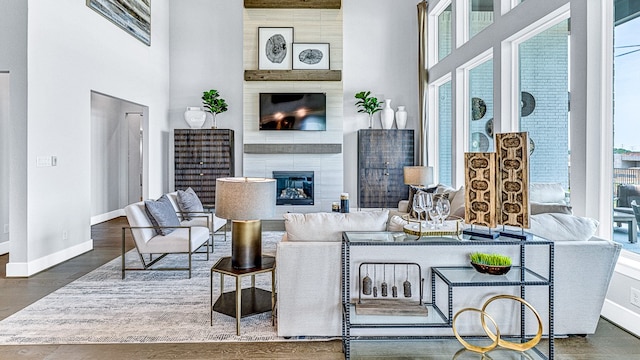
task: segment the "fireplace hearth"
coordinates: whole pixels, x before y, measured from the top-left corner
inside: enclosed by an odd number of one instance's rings
[[[276,205],[314,205],[314,171],[273,171],[273,178],[276,179]]]

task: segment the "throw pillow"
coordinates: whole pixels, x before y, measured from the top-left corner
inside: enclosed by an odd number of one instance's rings
[[[433,193],[436,191],[437,187],[428,188],[413,186],[414,185],[409,185],[409,195],[407,207],[408,211],[411,215],[411,216],[415,218],[415,214],[413,210],[413,202],[414,194],[415,196],[418,192],[422,192]]]
[[[168,235],[176,229],[170,226],[180,226],[180,222],[172,205],[166,194],[161,196],[158,200],[144,200],[145,208],[151,222],[156,229],[156,233],[159,235]]]
[[[191,220],[193,216],[197,216],[199,212],[201,214],[204,210],[203,206],[199,198],[193,189],[190,187],[185,190],[177,190],[177,202],[184,220]]]
[[[287,213],[283,214],[285,221],[285,228],[288,241],[342,241],[342,231],[386,231],[389,214],[388,209],[380,211],[367,211],[348,213],[309,213],[305,214],[297,213]]]
[[[545,213],[559,213],[563,214],[572,215],[572,207],[568,205],[561,204],[547,203],[540,203],[531,201],[530,204],[530,214],[535,215]]]
[[[409,223],[408,221],[397,215],[393,215],[395,216],[392,216],[387,227],[387,231],[400,232],[404,231],[404,226]]]
[[[594,235],[599,223],[594,219],[558,213],[546,213],[531,216],[531,226],[529,231],[533,234],[549,240],[558,241],[584,241],[588,240]]]

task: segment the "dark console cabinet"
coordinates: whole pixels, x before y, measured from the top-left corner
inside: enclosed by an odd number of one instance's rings
[[[175,190],[183,190],[192,187],[204,205],[215,205],[215,187],[217,178],[234,176],[234,131],[227,129],[175,129],[174,135]]]
[[[414,130],[398,130],[364,129],[358,131],[358,206],[362,208],[396,208],[399,201],[408,198],[408,187],[404,183],[403,166],[414,166]]]

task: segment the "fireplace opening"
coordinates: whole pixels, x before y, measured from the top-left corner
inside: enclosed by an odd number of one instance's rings
[[[314,171],[273,171],[273,178],[276,179],[276,205],[314,205]]]

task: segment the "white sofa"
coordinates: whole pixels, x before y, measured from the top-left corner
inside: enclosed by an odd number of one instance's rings
[[[303,214],[284,214],[286,233],[277,247],[278,336],[340,336],[342,323],[340,283],[341,279],[341,231],[385,231],[389,213],[385,210],[381,211],[345,214],[327,213]],[[555,307],[554,318],[555,334],[591,334],[595,332],[602,305],[620,249],[620,245],[597,237],[589,237],[585,240],[569,240],[565,234],[562,241],[555,241]],[[351,254],[352,269],[357,269],[358,264],[365,261],[384,261],[389,262],[414,261],[422,265],[425,282],[425,297],[429,302],[431,266],[468,265],[468,254],[472,251],[498,252],[518,258],[518,248],[514,246],[501,249],[497,246],[480,247],[454,246],[435,246],[423,247],[401,246],[397,247],[355,247]],[[508,287],[480,288],[473,287],[454,289],[454,313],[464,307],[480,307],[484,301],[492,295],[506,293],[519,295],[519,289]],[[515,333],[519,331],[517,306],[504,301],[494,305],[499,307],[492,311],[507,319],[508,324],[500,324],[500,332]],[[547,334],[548,298],[546,287],[526,287],[526,299],[541,313]],[[529,246],[527,250],[527,266],[541,273],[547,272],[549,259],[546,248]],[[412,330],[407,334],[452,335],[451,328]],[[559,233],[563,230],[550,224],[557,218],[553,216],[541,216],[539,226],[546,226],[551,233]],[[483,333],[476,321],[460,322],[461,331]],[[446,307],[447,293],[440,288],[436,299],[441,308]],[[352,299],[358,296],[357,271],[352,278]],[[531,318],[526,331],[533,333],[536,328]]]

